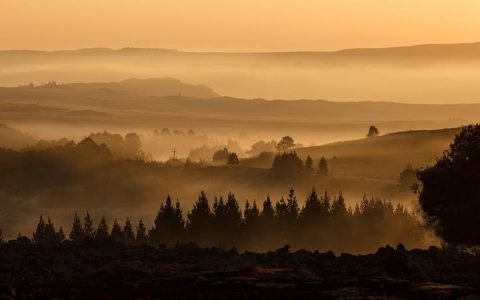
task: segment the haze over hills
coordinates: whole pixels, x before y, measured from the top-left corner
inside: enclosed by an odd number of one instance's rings
[[[332,52],[223,53],[219,52],[188,52],[164,49],[125,48],[118,50],[99,48],[52,52],[25,50],[0,51],[0,85],[15,86],[32,82],[39,84],[54,80],[60,83],[71,82],[101,82],[118,81],[130,78],[174,77],[187,82],[196,82],[206,84],[222,95],[244,98],[289,99],[326,99],[338,101],[367,100],[418,103],[471,103],[480,101],[480,91],[477,87],[480,76],[475,70],[480,64],[480,43],[467,44],[421,45],[417,46],[373,49],[350,49]]]
[[[349,139],[357,139],[364,136],[369,125],[374,124],[384,133],[415,129],[435,129],[460,126],[479,121],[480,104],[453,104],[449,105],[409,104],[382,102],[335,102],[323,100],[299,100],[295,101],[255,99],[245,99],[220,96],[210,88],[202,85],[186,84],[174,79],[130,79],[119,82],[59,84],[52,83],[35,87],[29,86],[0,88],[0,120],[28,132],[32,132],[44,138],[43,133],[53,126],[59,137],[76,132],[81,136],[91,131],[109,130],[114,131],[134,130],[139,132],[171,127],[186,131],[193,128],[198,132],[231,137],[243,132],[249,134],[253,139],[278,137],[289,134],[295,137],[298,141],[309,144],[313,142],[318,144]]]

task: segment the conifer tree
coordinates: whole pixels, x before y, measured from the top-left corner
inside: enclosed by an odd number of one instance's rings
[[[172,245],[182,240],[184,233],[184,221],[182,215],[182,211],[180,208],[180,204],[177,199],[175,206],[172,204],[171,197],[167,196],[165,203],[162,203],[160,209],[154,222],[154,227],[150,230],[149,235],[150,241],[157,244],[159,243],[167,245]]]
[[[95,230],[93,220],[90,215],[88,210],[87,209],[86,215],[84,219],[84,224],[83,229],[85,237],[85,238],[90,239],[94,239],[95,235]]]
[[[126,244],[133,244],[135,240],[135,235],[130,221],[128,217],[126,218],[125,224],[123,228],[123,233],[124,239]]]
[[[33,234],[33,241],[38,244],[44,243],[45,241],[46,231],[45,229],[46,225],[45,223],[42,215],[40,215],[39,222],[35,231]]]
[[[193,208],[188,214],[187,217],[188,217],[187,228],[191,240],[195,241],[201,245],[208,245],[211,240],[212,233],[213,229],[213,214],[210,208],[208,199],[205,193],[202,191],[199,196],[198,200],[194,203]]]
[[[322,156],[319,162],[318,167],[317,175],[320,177],[327,177],[329,172],[328,165],[328,163],[326,159]]]
[[[136,239],[135,237],[136,244],[140,245],[144,245],[147,244],[148,240],[146,229],[142,219],[140,219],[137,227],[136,234]]]
[[[305,166],[305,173],[307,177],[312,176],[313,172],[314,172],[313,163],[313,162],[312,158],[308,155],[305,161],[304,168]]]
[[[101,220],[97,228],[95,235],[95,240],[100,241],[104,241],[109,239],[109,229],[106,220],[104,216],[103,217],[102,215]]]
[[[115,217],[114,221],[110,235],[111,239],[116,242],[123,242],[124,240],[124,235],[122,231],[122,229],[118,222],[116,218]]]
[[[73,220],[72,227],[71,231],[69,235],[70,240],[77,242],[82,241],[84,237],[84,233],[81,222],[78,216],[77,212],[75,212],[74,218]]]

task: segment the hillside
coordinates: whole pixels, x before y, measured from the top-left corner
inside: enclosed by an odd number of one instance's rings
[[[69,82],[104,82],[119,81],[128,78],[157,78],[170,77],[189,82],[201,82],[215,89],[219,94],[242,98],[293,99],[329,99],[337,101],[363,100],[420,103],[472,103],[480,101],[480,92],[477,87],[480,76],[474,71],[480,63],[480,43],[465,44],[447,44],[369,49],[349,49],[338,51],[251,53],[193,52],[162,49],[125,48],[117,50],[100,48],[60,51],[42,51],[22,50],[0,51],[0,86],[15,86],[32,82],[39,84],[54,80],[60,83]]]
[[[334,175],[341,176],[352,176],[376,178],[388,178],[394,180],[398,179],[399,173],[404,169],[407,164],[411,164],[416,168],[420,168],[430,164],[445,151],[461,128],[451,128],[453,129],[409,131],[388,134],[372,138],[366,138],[359,140],[340,142],[319,146],[296,149],[296,152],[302,157],[309,155],[314,159],[318,159],[324,156],[331,162],[331,168]]]

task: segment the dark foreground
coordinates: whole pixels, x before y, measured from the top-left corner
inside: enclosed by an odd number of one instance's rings
[[[375,254],[360,256],[345,254],[336,257],[332,252],[324,253],[301,251],[290,253],[287,247],[265,254],[244,253],[240,255],[236,250],[226,251],[215,248],[201,249],[193,245],[183,245],[168,249],[148,247],[128,247],[116,244],[78,245],[68,242],[58,246],[43,247],[26,243],[10,242],[0,246],[0,299],[290,299],[371,298],[440,299],[477,299],[480,295],[480,257],[467,254],[455,254],[437,249],[405,251],[401,245],[395,249],[389,246],[379,249]]]

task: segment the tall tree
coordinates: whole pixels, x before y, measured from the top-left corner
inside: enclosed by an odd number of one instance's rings
[[[425,216],[428,226],[432,229],[446,242],[453,245],[470,246],[480,246],[480,229],[479,224],[480,202],[480,185],[478,181],[478,174],[480,174],[480,124],[466,126],[455,138],[447,151],[438,159],[434,165],[419,171],[418,176],[421,185],[418,191],[420,204]]]
[[[305,172],[306,176],[310,176],[312,175],[314,171],[313,166],[313,162],[312,158],[308,155],[305,161]]]
[[[159,243],[167,245],[173,245],[174,243],[182,241],[184,237],[185,223],[182,216],[182,211],[180,207],[180,204],[177,199],[175,206],[172,203],[170,196],[167,196],[165,203],[162,203],[160,209],[154,222],[154,227],[150,230],[149,237],[152,243]]]
[[[78,242],[83,240],[85,235],[84,236],[84,231],[79,217],[78,216],[77,212],[75,212],[74,218],[72,223],[72,227],[71,231],[69,235],[70,240],[75,241],[73,242]]]
[[[322,156],[319,162],[318,167],[317,175],[321,177],[327,177],[329,172],[328,165],[328,163],[326,159]]]
[[[87,209],[86,215],[84,219],[84,223],[83,230],[85,238],[90,239],[94,239],[95,234],[95,230],[93,220],[90,215],[88,210]]]
[[[188,214],[188,218],[187,227],[189,235],[191,240],[195,241],[201,245],[208,245],[211,240],[213,228],[213,216],[212,212],[210,208],[208,199],[205,193],[202,191],[199,196],[197,201],[194,203],[193,208]]]
[[[110,238],[108,225],[104,216],[103,217],[102,215],[101,220],[97,228],[95,235],[95,240],[100,241],[104,241],[109,239]]]
[[[139,223],[136,229],[136,239],[135,237],[136,244],[140,245],[144,245],[147,244],[148,240],[147,231],[142,219],[141,220],[140,218]]]
[[[118,242],[124,242],[124,235],[121,227],[118,222],[116,218],[115,217],[114,222],[111,231],[110,236],[113,241]]]
[[[123,228],[123,232],[124,240],[126,244],[133,244],[135,241],[135,235],[133,230],[132,225],[129,218],[127,217]]]

